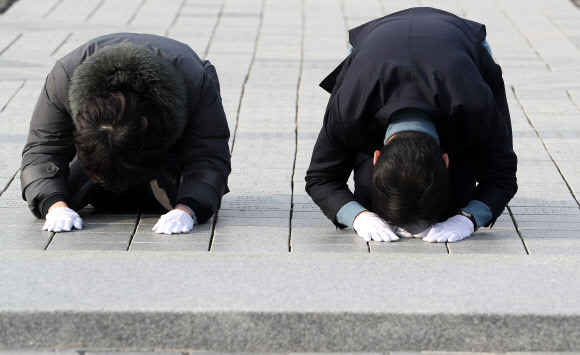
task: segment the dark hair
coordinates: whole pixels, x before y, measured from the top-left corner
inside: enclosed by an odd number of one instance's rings
[[[395,136],[381,149],[381,153],[373,169],[371,188],[372,203],[374,212],[389,223],[396,226],[423,225],[425,229],[436,221],[443,213],[447,204],[449,191],[449,174],[443,158],[441,149],[433,138],[426,134],[418,132],[401,132]]]
[[[74,134],[74,143],[76,147],[78,157],[87,175],[94,181],[110,190],[119,192],[144,183],[152,179],[155,169],[161,164],[164,151],[162,140],[165,132],[159,112],[149,100],[142,99],[138,94],[130,92],[118,92],[90,99],[75,119],[76,127]]]

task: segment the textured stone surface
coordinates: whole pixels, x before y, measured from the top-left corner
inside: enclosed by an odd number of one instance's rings
[[[63,350],[57,349],[59,350],[10,350],[4,351],[0,350],[0,355],[79,355],[79,352],[74,350]]]
[[[413,254],[417,253],[424,254],[447,254],[448,252],[445,243],[430,243],[426,242],[421,239],[413,238],[409,239],[405,238],[400,238],[399,241],[393,242],[369,242],[371,253],[406,253]]]
[[[175,242],[158,242],[154,243],[140,242],[132,242],[129,249],[131,251],[208,251],[209,247],[207,243],[195,243]]]
[[[575,238],[568,238],[564,239],[558,238],[528,238],[525,243],[531,255],[559,255],[563,256],[570,255],[580,255],[580,240]]]
[[[525,248],[520,241],[520,245],[476,245],[454,244],[449,246],[449,253],[452,254],[515,254],[526,255],[527,253]]]
[[[0,20],[0,250],[9,250],[0,255],[0,348],[11,342],[21,348],[92,345],[77,352],[103,349],[179,349],[227,351],[294,351],[475,350],[484,351],[529,350],[578,350],[578,303],[577,264],[580,182],[579,86],[580,78],[580,12],[567,0],[541,1],[413,1],[296,0],[180,1],[19,0]],[[305,193],[304,178],[329,97],[317,84],[347,56],[347,30],[384,14],[417,5],[439,7],[485,24],[495,60],[502,66],[518,159],[518,192],[492,230],[483,229],[462,242],[429,244],[419,240],[367,244],[351,230],[337,230]],[[233,170],[217,221],[198,226],[187,235],[160,236],[150,230],[160,215],[138,214],[108,215],[82,210],[85,230],[53,235],[41,231],[43,221],[36,221],[21,198],[18,168],[32,110],[53,62],[95,36],[118,31],[155,33],[182,41],[215,65],[220,77],[221,93],[230,128]],[[11,249],[38,249],[37,254]]]
[[[567,258],[511,255],[505,257],[476,255],[462,256],[406,254],[374,254],[296,253],[241,254],[223,253],[126,253],[102,251],[82,254],[34,252],[0,253],[0,278],[6,282],[0,297],[0,347],[45,346],[69,347],[82,342],[87,348],[154,347],[158,349],[203,349],[217,351],[378,351],[382,349],[488,351],[529,350],[572,350],[579,346],[580,306],[571,295],[578,292],[579,258],[571,256]],[[382,292],[388,292],[390,302],[380,301]],[[432,330],[443,326],[448,331],[441,333]],[[368,332],[368,324],[373,324],[374,332]]]
[[[564,222],[548,221],[518,221],[518,228],[521,230],[536,230],[573,231],[580,231],[580,222],[572,222],[568,221]]]
[[[291,251],[294,252],[311,252],[309,253],[318,252],[341,253],[369,253],[368,247],[366,243],[348,244],[329,244],[327,243],[311,244],[293,243]]]
[[[337,235],[333,236],[325,235],[313,235],[297,234],[293,234],[291,238],[292,245],[299,244],[340,244],[351,245],[366,244],[362,238],[357,235],[353,233],[354,234],[342,235],[343,236]]]
[[[518,234],[516,230],[510,230],[480,229],[470,237],[460,241],[456,243],[450,243],[449,245],[494,245],[517,244],[521,244],[521,239]]]
[[[123,351],[119,352],[105,351],[89,351],[84,353],[86,354],[84,355],[182,355],[182,352],[172,351],[136,351]]]
[[[520,231],[524,240],[532,238],[578,238],[580,235],[580,231],[574,230],[562,230],[540,229],[535,230],[533,229],[524,229]]]
[[[44,250],[48,247],[49,239],[48,237],[46,241],[32,240],[0,240],[0,250]]]
[[[218,243],[214,242],[211,247],[211,251],[218,252],[234,252],[238,253],[247,252],[263,253],[278,252],[288,252],[289,250],[288,243],[279,239],[278,241],[274,242],[263,242],[257,241],[243,242],[229,241],[229,243]]]
[[[20,0],[0,21],[5,36],[0,41],[0,128],[5,134],[0,137],[0,190],[10,184],[0,196],[0,224],[23,238],[2,237],[5,247],[37,247],[48,238],[35,231],[37,224],[21,199],[18,178],[13,179],[20,162],[19,156],[35,101],[53,60],[103,32],[136,31],[162,34],[185,42],[199,54],[213,61],[220,75],[223,101],[232,133],[231,141],[233,172],[229,180],[230,192],[224,197],[219,220],[194,228],[189,237],[160,240],[149,229],[158,221],[158,214],[137,214],[113,215],[99,214],[90,209],[82,213],[87,238],[94,244],[103,244],[100,234],[133,236],[132,243],[144,243],[131,249],[197,249],[212,242],[220,249],[251,249],[238,245],[244,243],[264,251],[295,243],[295,251],[307,249],[306,245],[342,245],[354,239],[352,231],[337,231],[305,192],[304,176],[308,167],[313,146],[321,126],[328,96],[317,84],[346,56],[345,31],[385,13],[397,11],[411,4],[391,1],[356,3],[349,0],[338,5],[331,1],[314,2],[245,0],[241,2],[187,3],[172,0],[165,4],[132,0],[120,4],[87,0],[79,7],[71,1],[49,1],[40,6],[33,5],[31,0]],[[522,17],[516,0],[505,4],[437,3],[438,7],[480,21],[500,30],[488,32],[495,58],[504,68],[509,103],[515,140],[514,144],[520,163],[518,171],[519,191],[509,205],[520,230],[538,230],[521,236],[570,237],[580,221],[580,209],[569,189],[580,191],[577,139],[578,95],[575,59],[579,51],[564,38],[575,38],[577,10],[563,0],[550,6],[534,2]],[[498,230],[516,231],[508,211],[497,220],[491,234]],[[411,252],[427,252],[434,250],[422,245],[399,244],[397,250]],[[480,249],[475,237],[458,245]],[[560,37],[551,32],[548,41],[543,37],[557,26],[561,26]],[[327,236],[350,235],[335,242]],[[56,235],[54,248],[65,241]],[[559,51],[563,56],[554,55],[555,43]],[[396,249],[376,247],[388,253]],[[69,240],[71,247],[82,248]]]
[[[127,250],[129,244],[128,241],[124,243],[118,243],[110,242],[112,243],[86,242],[78,242],[60,241],[57,239],[52,241],[48,246],[46,250],[55,251],[59,250],[78,251],[83,251],[112,250],[123,251]]]

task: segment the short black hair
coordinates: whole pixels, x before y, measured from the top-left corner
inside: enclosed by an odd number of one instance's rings
[[[154,171],[162,163],[164,151],[162,142],[165,131],[159,111],[150,101],[133,92],[117,92],[90,99],[76,117],[76,129],[73,135],[78,157],[87,175],[95,182],[112,191],[118,192],[128,190],[153,179]]]
[[[380,151],[380,155],[373,169],[371,188],[371,195],[373,210],[376,214],[392,225],[397,226],[424,225],[430,222],[425,228],[437,221],[445,210],[448,201],[449,187],[449,173],[443,158],[443,152],[432,137],[426,134],[418,132],[401,132],[393,137]]]

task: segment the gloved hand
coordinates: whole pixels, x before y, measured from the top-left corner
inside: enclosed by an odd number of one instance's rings
[[[457,215],[448,219],[447,221],[439,223],[433,226],[431,230],[423,240],[430,242],[455,242],[469,237],[474,231],[474,225],[470,219],[461,215]]]
[[[400,237],[407,238],[423,238],[428,235],[432,227],[430,227],[426,229],[422,232],[417,234],[412,234],[404,229],[398,226],[395,230],[395,234]]]
[[[386,241],[386,242],[399,240],[399,237],[394,232],[394,227],[392,227],[377,215],[374,213],[366,211],[359,214],[355,219],[353,223],[353,227],[359,236],[360,236],[366,241]]]
[[[192,228],[194,224],[193,218],[183,211],[178,209],[175,209],[161,216],[159,220],[152,229],[154,232],[161,234],[171,234],[188,233]]]
[[[54,207],[47,213],[46,217],[46,221],[43,227],[43,230],[51,232],[65,232],[71,231],[72,228],[82,229],[82,220],[80,216],[73,210],[67,207]]]

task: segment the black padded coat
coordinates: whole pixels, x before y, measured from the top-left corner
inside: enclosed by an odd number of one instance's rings
[[[182,182],[179,187],[177,201],[187,203],[194,211],[200,224],[210,218],[218,207],[223,194],[227,192],[227,179],[230,172],[229,131],[220,95],[216,71],[208,61],[201,60],[191,48],[181,42],[154,35],[129,33],[116,33],[93,39],[57,61],[47,78],[32,117],[28,139],[24,149],[21,168],[21,182],[23,197],[36,217],[43,218],[50,204],[60,199],[66,201],[70,198],[67,183],[69,164],[77,154],[73,142],[74,118],[88,98],[116,88],[125,88],[142,93],[160,106],[172,135],[168,137],[169,146],[159,149],[167,149],[179,156]],[[109,54],[109,60],[91,61],[87,59],[105,48],[115,51]]]

